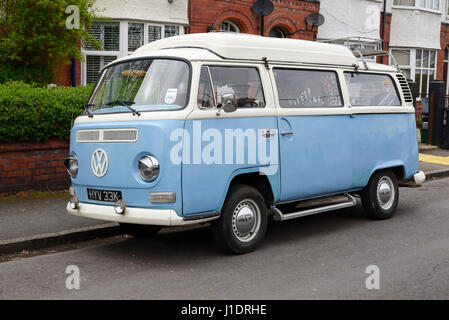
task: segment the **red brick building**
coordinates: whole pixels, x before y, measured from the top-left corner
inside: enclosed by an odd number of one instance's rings
[[[261,21],[260,16],[253,12],[252,6],[257,0],[191,0],[189,3],[188,12],[190,25],[187,29],[187,33],[199,33],[206,32],[212,29],[219,31],[232,31],[253,34],[261,34]],[[319,12],[319,2],[310,0],[273,0],[274,7],[274,11],[264,19],[264,35],[302,39],[313,40],[317,32],[316,27],[313,31],[306,23],[305,18],[312,13]]]

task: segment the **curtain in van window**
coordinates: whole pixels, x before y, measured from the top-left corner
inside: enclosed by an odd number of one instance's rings
[[[275,68],[274,73],[279,99],[279,103],[282,108],[336,107],[343,106],[342,98],[340,93],[340,89],[336,73],[332,71],[293,69],[287,69]]]
[[[349,93],[350,101],[351,106],[400,106],[401,104],[396,87],[392,79],[389,75],[361,73],[345,72],[345,77]]]

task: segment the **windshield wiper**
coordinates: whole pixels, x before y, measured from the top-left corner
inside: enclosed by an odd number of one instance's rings
[[[90,107],[94,107],[96,105],[94,104],[87,104],[83,106],[83,109],[86,114],[87,112],[87,114],[89,118],[93,118],[93,114],[88,110]]]
[[[131,110],[133,115],[137,115],[136,114],[139,116],[141,115],[140,112],[130,106],[136,102],[130,101],[115,100],[107,103],[105,104],[108,106],[115,105],[119,105],[125,107],[126,107],[130,110]]]

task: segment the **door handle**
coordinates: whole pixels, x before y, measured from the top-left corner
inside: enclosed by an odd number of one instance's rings
[[[285,131],[281,132],[282,137],[283,136],[288,135],[292,135],[295,133],[292,131]]]

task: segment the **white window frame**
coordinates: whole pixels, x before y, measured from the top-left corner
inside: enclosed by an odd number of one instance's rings
[[[165,28],[168,26],[172,27],[170,26],[178,27],[178,35],[181,35],[185,33],[181,32],[182,27],[176,24],[171,24],[167,23],[163,25],[162,34],[162,38],[165,38],[165,30],[166,32]]]
[[[434,79],[436,79],[436,75],[438,58],[438,51],[434,49],[420,48],[406,48],[392,47],[390,49],[390,53],[394,50],[410,51],[410,65],[399,65],[399,69],[405,69],[410,70],[410,78],[415,81],[417,69],[429,71],[433,71]],[[429,58],[428,67],[416,67],[416,58],[417,50],[421,50],[421,61],[423,61],[423,55],[424,55],[423,51],[429,51]],[[422,93],[422,85],[423,84],[419,85],[419,90],[418,94],[417,101],[420,101],[422,97],[426,97],[429,93],[430,77],[427,77],[427,83],[426,87],[428,92]],[[435,63],[434,68],[430,68],[430,54],[431,50],[435,52]],[[389,64],[392,66],[393,62],[390,55]],[[422,78],[423,73],[421,73],[420,79],[420,83],[422,83]]]
[[[86,60],[87,56],[91,55],[96,56],[116,56],[118,60],[119,58],[126,57],[134,52],[128,50],[128,27],[130,23],[139,23],[144,24],[144,45],[148,44],[148,26],[152,25],[161,27],[161,39],[165,37],[165,26],[175,26],[179,27],[179,35],[185,34],[185,26],[180,24],[172,23],[167,23],[163,24],[159,23],[136,21],[130,20],[122,21],[112,20],[111,22],[120,22],[119,30],[119,51],[111,51],[91,50],[81,49],[81,52],[85,60],[81,62],[81,85],[86,85],[87,79],[86,80],[87,69]],[[109,22],[100,20],[97,22]]]
[[[395,1],[393,0],[393,3],[392,8],[400,9],[404,9],[419,10],[426,11],[434,13],[438,13],[441,14],[442,7],[442,2],[441,0],[437,0],[439,1],[439,8],[438,10],[427,8],[426,6],[422,6],[422,1],[432,1],[434,0],[415,0],[415,5],[411,6],[394,4]]]
[[[235,33],[239,33],[241,32],[239,27],[233,22],[229,20],[226,20],[221,23],[220,24],[218,27],[218,31],[221,32],[235,32],[233,31],[225,30],[221,30],[221,26],[225,23],[231,26],[236,29]]]
[[[148,30],[149,26],[161,27],[161,38],[162,40],[165,36],[165,27],[163,24],[153,23],[145,23],[145,25],[144,30],[145,28],[144,35],[144,44],[148,44],[149,42],[149,34]]]
[[[147,42],[145,40],[145,32],[149,33],[148,32],[148,30],[145,31],[145,26],[146,24],[142,22],[127,21],[127,35],[129,32],[129,28],[130,24],[139,24],[143,25],[143,44],[144,46]],[[130,51],[128,45],[128,41],[127,42],[127,49],[128,55],[133,53],[135,51]],[[128,40],[130,39],[126,39]],[[148,41],[148,38],[147,39]]]

